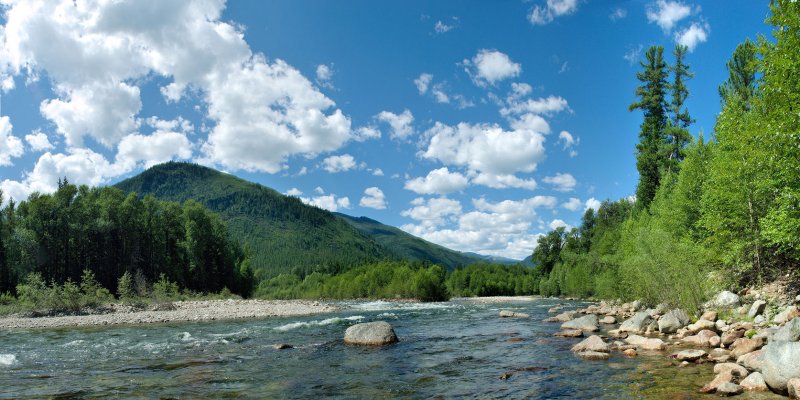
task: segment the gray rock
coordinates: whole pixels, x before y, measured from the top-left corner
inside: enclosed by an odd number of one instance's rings
[[[501,312],[500,310],[499,316],[503,318],[529,318],[529,315],[525,313],[520,313],[506,310],[502,310]]]
[[[619,328],[619,331],[624,332],[643,333],[646,329],[652,320],[648,312],[646,311],[639,311],[634,316],[627,320],[622,323]]]
[[[716,329],[716,325],[714,322],[707,320],[701,319],[696,322],[687,326],[687,331],[694,333],[704,330],[712,330]]]
[[[561,325],[561,329],[578,329],[586,331],[595,331],[599,330],[598,323],[598,319],[596,315],[592,314],[575,319],[566,322]]]
[[[800,342],[774,341],[765,347],[765,351],[763,361],[762,374],[767,385],[774,390],[784,394],[788,392],[787,384],[790,379],[795,378],[800,378]]]
[[[699,359],[707,355],[706,351],[694,349],[684,350],[679,352],[674,355],[677,360],[682,361],[694,361]]]
[[[603,339],[596,335],[592,335],[572,347],[570,351],[577,352],[591,351],[596,352],[609,352],[610,348],[608,344],[603,341]]]
[[[759,325],[763,324],[766,320],[766,318],[762,315],[757,315],[754,319],[754,324]]]
[[[764,360],[764,356],[765,350],[761,349],[741,356],[736,359],[737,364],[741,365],[751,371],[762,372]]]
[[[582,352],[576,353],[576,355],[584,359],[589,360],[608,360],[610,357],[609,353],[590,351],[584,351]]]
[[[785,325],[778,330],[772,337],[772,341],[790,341],[795,342],[800,340],[800,318],[795,318]]]
[[[768,391],[769,389],[761,373],[757,372],[753,372],[748,375],[745,379],[740,382],[740,384],[745,390],[750,391]]]
[[[563,330],[554,334],[553,336],[558,337],[570,337],[574,338],[583,336],[583,331],[579,329],[572,329],[568,330]]]
[[[719,348],[712,348],[709,353],[709,358],[713,361],[720,363],[729,361],[731,358],[730,351],[725,349]]]
[[[613,316],[606,316],[599,321],[599,322],[605,324],[615,324],[616,322],[616,318]]]
[[[636,300],[631,303],[631,307],[633,310],[634,311],[639,311],[644,306],[642,301],[638,300]]]
[[[708,330],[702,330],[695,335],[686,337],[681,340],[682,342],[695,345],[697,346],[712,347],[712,338],[718,337],[716,333],[712,331]],[[716,341],[717,345],[720,343]]]
[[[719,293],[715,297],[710,303],[711,307],[728,308],[732,308],[740,306],[740,300],[739,296],[729,291],[723,291]]]
[[[762,300],[758,300],[753,303],[750,308],[748,312],[748,317],[753,318],[762,314],[765,309],[767,302]]]
[[[346,330],[344,338],[345,343],[360,345],[380,346],[395,343],[398,339],[392,327],[389,323],[382,321],[357,324],[350,327]]]
[[[722,363],[715,365],[713,370],[716,375],[723,372],[728,371],[734,376],[742,378],[748,376],[749,372],[746,368],[735,363]]]
[[[733,374],[729,371],[724,371],[724,372],[717,374],[713,380],[698,391],[705,393],[712,393],[716,391],[722,385],[726,383],[732,383],[734,379]]]
[[[565,322],[569,321],[573,319],[576,313],[575,311],[566,311],[554,317],[557,321],[561,322]]]
[[[795,302],[799,304],[800,304],[800,295],[797,295],[795,298]]]
[[[629,344],[634,345],[641,349],[646,350],[663,350],[666,348],[666,344],[660,339],[656,338],[647,338],[642,336],[636,335],[630,335],[623,340]]]
[[[800,398],[800,378],[793,378],[789,380],[787,384],[789,397],[792,398],[796,399]]]
[[[743,392],[743,388],[739,385],[731,382],[723,383],[717,387],[716,393],[723,396],[731,396],[740,394]]]
[[[674,333],[679,329],[689,324],[689,318],[686,312],[680,309],[674,309],[665,313],[658,321],[658,328],[660,332],[665,334]]]
[[[763,341],[759,339],[739,338],[731,345],[732,352],[731,355],[736,358],[746,354],[750,353],[759,349],[763,346]]]
[[[737,309],[737,313],[740,315],[745,315],[747,314],[749,310],[749,306],[747,305],[742,305]]]
[[[773,322],[779,324],[783,324],[794,319],[799,315],[800,315],[800,311],[797,306],[792,305],[787,307],[773,318]]]

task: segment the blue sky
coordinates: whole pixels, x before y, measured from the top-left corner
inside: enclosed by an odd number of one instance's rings
[[[647,46],[663,45],[668,53],[677,41],[689,45],[692,72],[688,109],[696,121],[690,131],[710,137],[719,107],[717,86],[726,79],[725,62],[741,40],[769,34],[767,1],[590,1],[586,0],[418,1],[225,1],[38,2],[2,0],[0,71],[0,190],[18,200],[33,191],[52,192],[59,177],[91,185],[112,184],[161,161],[184,160],[205,164],[298,197],[311,204],[357,216],[365,215],[454,249],[523,259],[532,251],[538,235],[560,225],[576,226],[586,207],[596,207],[602,200],[631,196],[637,180],[633,151],[642,114],[626,110],[634,98],[638,62]]]

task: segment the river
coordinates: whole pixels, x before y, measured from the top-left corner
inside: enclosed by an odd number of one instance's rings
[[[559,324],[541,323],[557,300],[540,300],[481,305],[466,301],[435,303],[348,302],[346,311],[315,316],[218,322],[50,330],[0,331],[0,398],[316,398],[426,398],[642,399],[686,399],[707,397],[696,390],[713,378],[710,364],[680,368],[663,353],[644,353],[631,360],[614,351],[609,361],[586,361],[576,358],[568,349],[580,339],[555,338]],[[401,342],[384,348],[364,348],[345,345],[342,340],[345,329],[353,323],[384,320],[392,324]],[[498,313],[501,308],[531,314],[530,319],[499,319]],[[292,344],[292,349],[276,350],[272,346],[278,343]],[[745,395],[737,398],[774,398],[769,394]],[[565,309],[583,307],[582,303],[570,302]]]

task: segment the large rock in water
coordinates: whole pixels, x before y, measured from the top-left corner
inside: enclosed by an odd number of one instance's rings
[[[711,307],[728,308],[734,308],[740,306],[740,300],[739,296],[729,291],[723,291],[718,294],[710,303]]]
[[[639,311],[632,317],[621,324],[618,330],[621,332],[643,333],[649,325],[652,320],[649,311]]]
[[[561,329],[579,329],[585,331],[595,331],[599,330],[598,323],[598,319],[596,315],[590,314],[564,323],[561,325]]]
[[[689,324],[690,320],[686,312],[680,309],[676,309],[666,312],[658,321],[658,327],[660,332],[665,334],[674,333],[679,329],[684,327]]]
[[[741,356],[736,359],[737,364],[741,365],[748,369],[752,371],[761,372],[763,367],[765,350],[761,349]]]
[[[666,344],[661,339],[655,338],[647,338],[642,336],[636,335],[629,335],[624,341],[629,344],[634,345],[643,350],[662,350],[666,349]]]
[[[395,343],[398,339],[392,327],[389,323],[382,321],[357,324],[350,327],[346,330],[344,338],[345,343],[360,345],[380,346]]]
[[[790,379],[795,378],[800,378],[800,342],[775,341],[766,346],[763,360],[762,373],[765,381],[770,388],[781,393],[787,393],[787,384]]]
[[[595,352],[610,352],[609,345],[603,341],[603,339],[596,335],[593,335],[588,338],[575,345],[571,349],[571,351],[576,352],[592,351]]]
[[[795,318],[785,325],[778,330],[772,337],[772,341],[796,341],[800,340],[800,318]]]
[[[529,318],[529,314],[524,313],[520,313],[506,310],[501,310],[499,314],[500,318]]]

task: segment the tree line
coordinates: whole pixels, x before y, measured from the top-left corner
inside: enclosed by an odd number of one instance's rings
[[[637,99],[629,109],[644,111],[636,157],[639,178],[635,198],[604,202],[597,211],[587,210],[579,227],[567,231],[561,227],[541,237],[533,256],[542,276],[538,287],[541,294],[564,294],[613,298],[643,298],[656,302],[670,302],[692,308],[698,305],[712,288],[734,288],[763,282],[779,277],[797,278],[800,252],[800,118],[800,6],[789,0],[772,1],[768,23],[774,26],[774,42],[762,37],[739,44],[727,64],[729,78],[719,86],[721,109],[712,138],[706,142],[701,134],[695,141],[687,131],[692,122],[684,103],[689,94],[685,81],[692,76],[685,60],[686,49],[678,45],[673,52],[675,63],[667,67],[661,46],[649,48],[637,77],[641,84],[636,91]]]
[[[119,293],[118,282],[126,274],[147,282],[168,281],[195,292],[215,293],[225,289],[247,296],[252,288],[253,278],[248,257],[238,244],[230,239],[227,228],[218,216],[194,201],[179,203],[160,201],[152,196],[141,198],[133,193],[126,195],[117,188],[92,188],[70,184],[65,177],[53,194],[34,193],[18,204],[11,200],[0,211],[0,293],[15,293],[19,284],[28,282],[29,274],[36,274],[39,280],[56,286],[68,282],[79,283],[88,276],[112,293]]]

